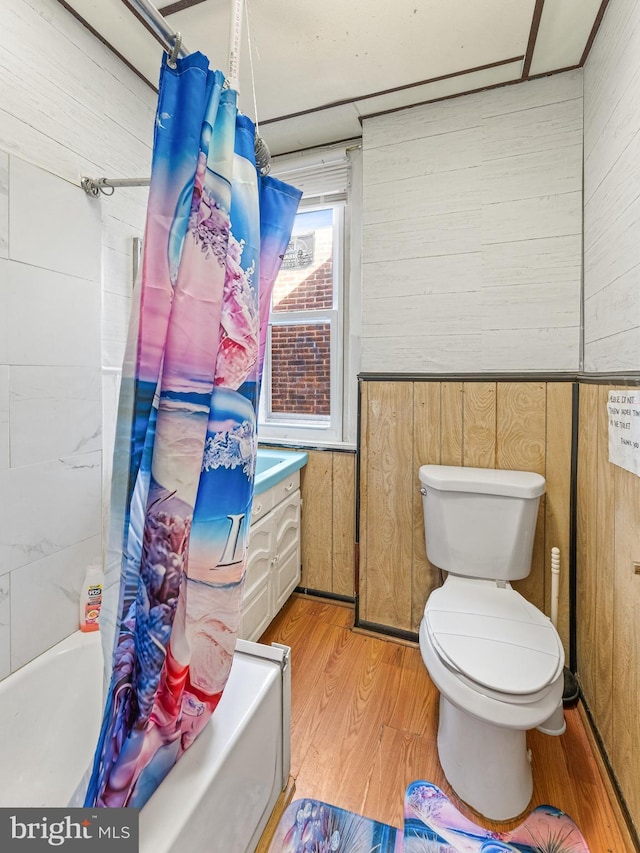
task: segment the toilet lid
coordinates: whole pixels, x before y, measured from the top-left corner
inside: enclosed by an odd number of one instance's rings
[[[434,645],[443,660],[470,680],[493,691],[515,695],[530,694],[547,687],[555,678],[564,662],[564,656],[557,633],[550,620],[512,588],[499,588],[490,581],[468,581],[449,585],[449,580],[443,587],[434,591],[429,598],[425,611],[425,620]]]

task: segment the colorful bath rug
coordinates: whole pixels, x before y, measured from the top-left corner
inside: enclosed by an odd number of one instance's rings
[[[267,853],[373,853],[402,853],[402,834],[401,830],[319,801],[310,799],[297,799],[290,804],[281,817]]]
[[[404,809],[404,831],[363,817],[317,800],[299,798],[289,805],[282,816],[267,853],[589,853],[589,849],[580,831],[568,815],[553,807],[545,805],[537,807],[518,828],[508,832],[495,832],[484,829],[463,816],[449,799],[437,786],[425,781],[415,781],[406,790]]]
[[[495,832],[486,830],[464,817],[449,799],[437,786],[425,781],[417,781],[410,784],[405,794],[404,825],[404,853],[481,853],[589,853],[589,849],[582,835],[572,820],[564,813],[553,807],[545,805],[537,807],[516,829],[508,832]]]

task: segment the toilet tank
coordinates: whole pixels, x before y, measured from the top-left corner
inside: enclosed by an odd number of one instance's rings
[[[427,556],[433,565],[456,575],[509,581],[523,578],[529,575],[540,496],[545,492],[545,479],[541,475],[530,472],[434,465],[424,465],[419,468],[423,506]]]

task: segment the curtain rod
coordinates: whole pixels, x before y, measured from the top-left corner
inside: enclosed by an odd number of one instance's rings
[[[170,62],[174,63],[171,67],[175,67],[175,59],[187,56],[190,52],[182,42],[181,34],[173,29],[152,3],[147,0],[123,0],[133,13],[138,16],[142,23],[148,27],[164,47],[165,51],[170,54]]]
[[[152,3],[147,0],[122,0],[132,12],[152,33],[158,40],[169,55],[168,64],[171,68],[175,68],[177,57],[187,57],[190,52],[183,43],[181,33],[174,30]],[[81,177],[81,186],[87,195],[97,197],[101,194],[112,195],[115,188],[122,187],[150,186],[150,178],[132,179],[114,179]],[[104,191],[109,188],[111,192]]]
[[[173,30],[164,17],[149,0],[121,0],[160,42],[169,56],[167,63],[171,68],[175,68],[177,58],[188,56],[190,52],[183,43],[181,33]],[[242,18],[244,5],[244,0],[232,0],[232,4],[229,39],[229,74],[224,84],[238,92],[239,54]],[[93,178],[82,176],[80,184],[87,195],[97,197],[101,194],[112,195],[115,188],[149,186],[151,178],[130,179]],[[258,133],[256,128],[255,143],[256,166],[263,176],[269,172],[271,157],[268,146]],[[108,188],[112,192],[104,192]]]
[[[109,196],[112,195],[115,188],[124,187],[149,187],[151,178],[114,179],[102,178],[91,178],[85,176],[81,178],[80,186],[88,196],[97,197],[101,194]],[[104,192],[109,188],[112,192]]]

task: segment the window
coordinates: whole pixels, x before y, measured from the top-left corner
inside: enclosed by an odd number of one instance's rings
[[[349,440],[352,431],[347,423],[352,406],[344,399],[354,394],[356,371],[352,371],[346,340],[344,319],[348,302],[348,242],[346,228],[349,221],[349,206],[347,196],[348,158],[343,148],[337,160],[309,167],[296,161],[286,169],[274,168],[274,174],[303,190],[303,197],[272,297],[261,395],[258,434],[260,439],[311,444],[340,444]]]

